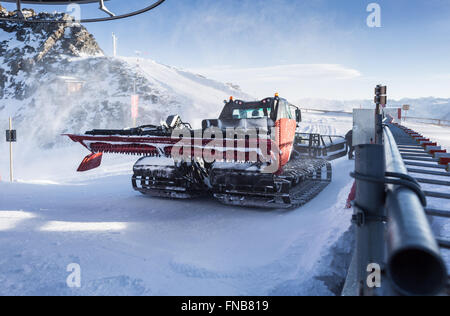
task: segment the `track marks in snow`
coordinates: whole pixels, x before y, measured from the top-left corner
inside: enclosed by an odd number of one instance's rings
[[[128,175],[88,180],[77,185],[0,184],[2,207],[20,209],[35,216],[22,222],[8,231],[0,232],[0,252],[7,255],[0,262],[0,294],[89,295],[214,295],[293,295],[303,293],[332,295],[333,286],[325,279],[332,263],[326,256],[350,225],[351,211],[342,209],[352,181],[348,175],[352,168],[352,162],[342,159],[333,162],[334,180],[318,197],[303,207],[292,211],[265,211],[224,206],[211,199],[181,201],[147,198],[131,190]],[[125,223],[126,227],[120,231],[43,231],[39,229],[52,222],[79,223]],[[67,265],[74,262],[82,266],[82,289],[68,289],[65,285]]]

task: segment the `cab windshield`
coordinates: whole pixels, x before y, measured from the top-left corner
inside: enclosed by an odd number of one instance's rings
[[[271,112],[271,108],[254,108],[250,109],[246,108],[247,109],[234,109],[232,113],[233,120],[234,119],[258,119],[260,118],[269,117]]]

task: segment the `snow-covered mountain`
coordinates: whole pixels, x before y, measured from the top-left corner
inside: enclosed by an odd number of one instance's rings
[[[198,125],[202,119],[216,117],[223,105],[222,101],[232,95],[241,98],[250,97],[229,84],[224,84],[187,72],[151,61],[133,58],[116,58],[106,57],[94,38],[82,25],[31,23],[18,25],[10,22],[0,22],[0,129],[7,129],[7,116],[12,116],[22,142],[29,142],[42,148],[51,148],[64,143],[60,134],[68,132],[76,133],[95,128],[123,128],[131,125],[130,96],[135,93],[140,96],[140,104],[138,124],[147,124],[158,123],[170,114],[180,114],[183,120]],[[46,14],[35,15],[33,11],[27,10],[28,19],[38,19],[49,18]],[[57,14],[58,19],[69,19],[66,14]],[[0,14],[13,14],[0,9]]]
[[[423,98],[412,99],[408,98],[397,100],[389,100],[388,107],[400,107],[404,104],[407,104],[411,106],[407,116],[413,117],[428,118],[446,120],[450,120],[450,99],[444,98],[425,97]],[[373,108],[374,106],[373,100],[344,100],[310,99],[300,99],[294,103],[301,107],[306,108],[342,111],[352,111],[353,108]]]

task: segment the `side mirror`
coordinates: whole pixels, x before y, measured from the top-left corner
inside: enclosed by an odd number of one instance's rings
[[[296,109],[295,114],[296,112],[296,119],[297,123],[303,122],[302,121],[302,116],[301,111],[300,109]]]

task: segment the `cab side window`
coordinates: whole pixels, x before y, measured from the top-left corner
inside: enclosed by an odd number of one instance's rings
[[[295,119],[295,114],[291,113],[291,111],[290,107],[286,101],[281,99],[280,98],[278,105],[278,119],[284,118],[291,119]]]
[[[295,119],[296,119],[296,117],[297,113],[296,115],[297,108],[291,105],[292,106],[289,106],[290,111],[291,115],[292,118]]]

